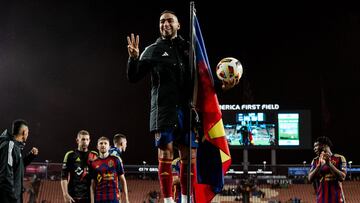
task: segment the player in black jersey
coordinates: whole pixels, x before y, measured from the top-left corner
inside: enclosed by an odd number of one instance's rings
[[[78,203],[90,203],[90,185],[91,181],[89,173],[89,165],[97,156],[97,152],[93,151],[89,151],[88,148],[90,141],[90,133],[84,130],[78,132],[76,140],[78,147],[77,149],[68,151],[65,155],[63,163],[62,171],[61,175],[62,179],[61,182],[61,186],[63,193],[64,201],[71,203],[73,202]]]

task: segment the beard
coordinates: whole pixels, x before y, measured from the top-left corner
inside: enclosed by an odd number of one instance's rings
[[[166,30],[163,30],[161,33],[161,37],[164,39],[171,39],[175,36],[174,32]]]

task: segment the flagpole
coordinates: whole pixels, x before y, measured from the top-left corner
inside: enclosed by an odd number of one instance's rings
[[[193,0],[190,3],[190,33],[189,40],[190,38],[189,55],[189,67],[191,71],[191,78],[194,86],[193,91],[193,98],[189,101],[190,109],[189,116],[190,114],[189,124],[190,128],[189,129],[189,141],[188,145],[189,147],[188,151],[189,155],[188,157],[187,178],[187,202],[190,203],[191,201],[191,190],[192,192],[191,183],[191,171],[192,149],[192,143],[193,123],[192,119],[193,115],[193,109],[195,106],[196,102],[196,98],[197,74],[196,67],[194,64],[195,59],[194,54],[194,27],[193,23],[194,19],[194,13],[195,9]]]

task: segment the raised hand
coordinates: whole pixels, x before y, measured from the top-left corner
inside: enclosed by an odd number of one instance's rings
[[[326,162],[325,158],[326,154],[325,152],[321,152],[320,156],[319,157],[319,163],[321,166],[325,164]]]
[[[34,155],[38,155],[38,148],[34,147],[31,149],[31,153]]]
[[[328,163],[329,163],[331,159],[331,157],[330,153],[326,152],[326,154],[325,152],[323,158],[327,164]]]
[[[130,36],[131,37],[127,36],[128,47],[127,45],[128,51],[128,53],[130,57],[134,58],[138,58],[139,56],[139,35],[136,35],[136,38],[135,36],[132,32]]]

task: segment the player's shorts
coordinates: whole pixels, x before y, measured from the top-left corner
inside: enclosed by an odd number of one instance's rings
[[[74,198],[74,203],[90,203],[90,201],[91,203],[90,198],[78,198],[74,197],[73,200]]]
[[[186,145],[184,146],[189,146],[189,137],[190,131],[185,132],[184,127],[184,115],[182,111],[183,110],[178,109],[177,111],[178,117],[178,127],[176,128],[169,128],[162,130],[161,130],[154,132],[155,140],[155,146],[159,148],[159,147],[166,146],[169,142],[174,142],[175,146],[179,144]],[[198,141],[194,132],[192,130],[191,132],[191,147],[193,148],[197,148],[198,146]]]

